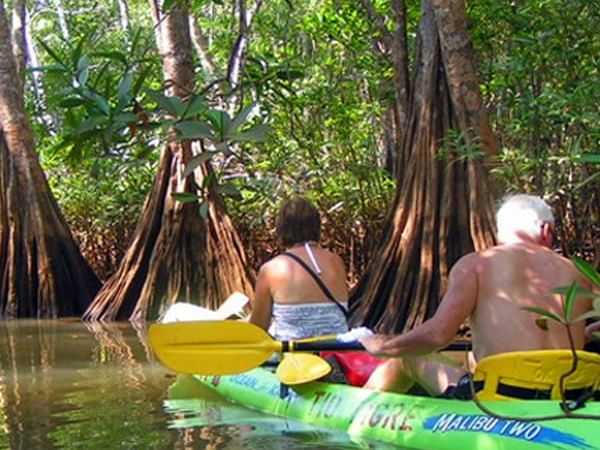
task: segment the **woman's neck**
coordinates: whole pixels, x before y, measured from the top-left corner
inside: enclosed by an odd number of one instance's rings
[[[304,242],[299,242],[292,245],[287,248],[291,249],[299,247],[303,247],[307,245],[314,247],[318,245],[318,242],[314,241],[302,241]]]
[[[313,253],[311,247],[315,247],[319,244],[314,241],[307,241],[295,244],[288,248],[289,251],[295,248],[300,247],[304,248],[310,260],[310,261],[314,268],[316,273],[320,275],[322,271]]]

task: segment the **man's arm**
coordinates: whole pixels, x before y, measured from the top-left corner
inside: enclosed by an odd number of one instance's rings
[[[477,266],[480,257],[476,254],[469,254],[459,260],[452,269],[449,275],[448,288],[434,316],[419,326],[404,334],[393,336],[377,335],[360,340],[370,353],[385,356],[416,356],[430,353],[449,344],[455,336],[460,326],[475,308],[477,300]]]

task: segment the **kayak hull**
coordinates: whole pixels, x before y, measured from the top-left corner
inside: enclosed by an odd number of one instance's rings
[[[583,416],[595,416],[600,420],[600,402],[589,402],[575,413],[581,417],[550,420],[530,420],[541,417],[559,416],[563,414],[557,401],[489,401],[482,403],[497,416],[486,415],[473,401],[450,400],[380,392],[343,385],[315,382],[283,389],[275,375],[267,370],[259,368],[242,374],[226,376],[194,376],[186,381],[184,388],[174,385],[170,394],[178,397],[195,396],[193,384],[206,388],[244,406],[273,415],[298,419],[315,425],[344,431],[354,437],[391,443],[412,449],[437,450],[467,448],[493,450],[530,449],[600,449],[600,425],[598,421]]]

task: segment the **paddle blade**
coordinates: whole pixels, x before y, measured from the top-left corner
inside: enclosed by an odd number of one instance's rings
[[[272,339],[264,330],[252,324],[231,320],[224,321],[178,322],[166,324],[151,324],[149,331],[150,343],[158,359],[167,367],[179,373],[210,375],[231,374],[243,372],[258,366],[264,362],[275,352],[281,350],[281,343]]]
[[[317,380],[330,373],[332,369],[328,362],[316,355],[308,353],[285,353],[283,359],[277,368],[276,375],[281,382],[287,385],[295,385]]]

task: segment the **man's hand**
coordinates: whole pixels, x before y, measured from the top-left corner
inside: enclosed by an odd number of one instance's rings
[[[600,331],[600,320],[597,321],[592,323],[586,326],[585,331],[585,338],[586,342],[591,342],[594,338],[593,332],[594,333]]]
[[[363,337],[359,339],[359,342],[365,347],[367,351],[377,356],[383,356],[387,355],[384,349],[386,344],[389,339],[389,336],[381,334],[374,334],[376,335]]]

